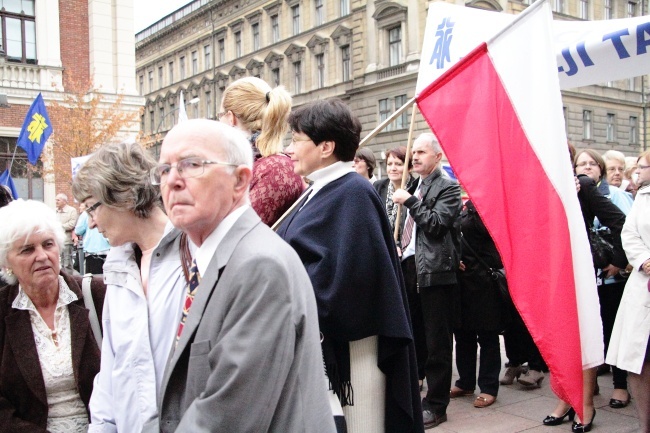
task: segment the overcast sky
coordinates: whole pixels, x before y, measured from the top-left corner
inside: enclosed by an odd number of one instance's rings
[[[134,10],[134,31],[137,33],[170,13],[191,2],[191,0],[133,0]]]

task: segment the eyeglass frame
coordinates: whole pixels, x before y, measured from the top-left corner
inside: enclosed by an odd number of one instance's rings
[[[87,213],[89,217],[94,218],[94,216],[93,214],[96,210],[102,203],[98,201],[96,203],[86,209],[85,212]]]
[[[644,170],[650,168],[650,165],[637,164],[637,169],[640,170]]]
[[[176,168],[178,173],[179,177],[183,179],[200,177],[205,171],[205,165],[217,165],[234,167],[238,167],[240,164],[229,163],[220,161],[202,160],[197,157],[189,157],[183,159],[179,161],[175,164],[160,164],[150,169],[150,180],[153,185],[162,185],[162,175],[160,175],[160,179],[158,182],[155,178],[158,171],[163,167],[168,167],[169,172],[167,173],[168,175],[172,168]],[[183,170],[178,170],[177,166],[187,161],[193,161],[200,162],[202,171],[194,176],[187,176],[183,175]]]

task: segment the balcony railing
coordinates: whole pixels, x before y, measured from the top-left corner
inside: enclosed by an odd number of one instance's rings
[[[401,64],[391,67],[387,68],[377,71],[377,76],[379,80],[380,80],[400,75],[406,72],[406,64]]]
[[[0,64],[0,86],[4,87],[30,89],[41,89],[41,71],[42,67],[34,65],[26,64],[4,62]],[[54,77],[51,81],[55,81]]]

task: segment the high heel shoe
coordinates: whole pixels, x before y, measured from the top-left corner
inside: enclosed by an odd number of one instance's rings
[[[591,431],[596,414],[595,408],[591,419],[589,423],[588,424],[584,424],[576,422],[573,423],[572,428],[572,432],[575,433],[584,433],[589,432]]]
[[[573,408],[569,408],[566,413],[558,417],[552,416],[554,415],[549,415],[543,420],[543,424],[547,426],[554,426],[562,424],[564,422],[564,418],[568,416],[568,421],[573,421],[575,417],[575,411]]]

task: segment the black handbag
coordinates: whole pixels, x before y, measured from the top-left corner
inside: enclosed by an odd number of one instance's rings
[[[602,269],[612,263],[614,255],[613,237],[609,228],[603,227],[598,228],[591,226],[588,233],[593,262],[594,266],[599,269]]]
[[[474,256],[478,261],[488,272],[488,274],[495,284],[498,289],[499,293],[504,304],[508,306],[512,305],[512,300],[509,291],[504,269],[502,268],[499,269],[491,267],[481,258],[469,244],[461,233],[461,240],[463,244]]]

